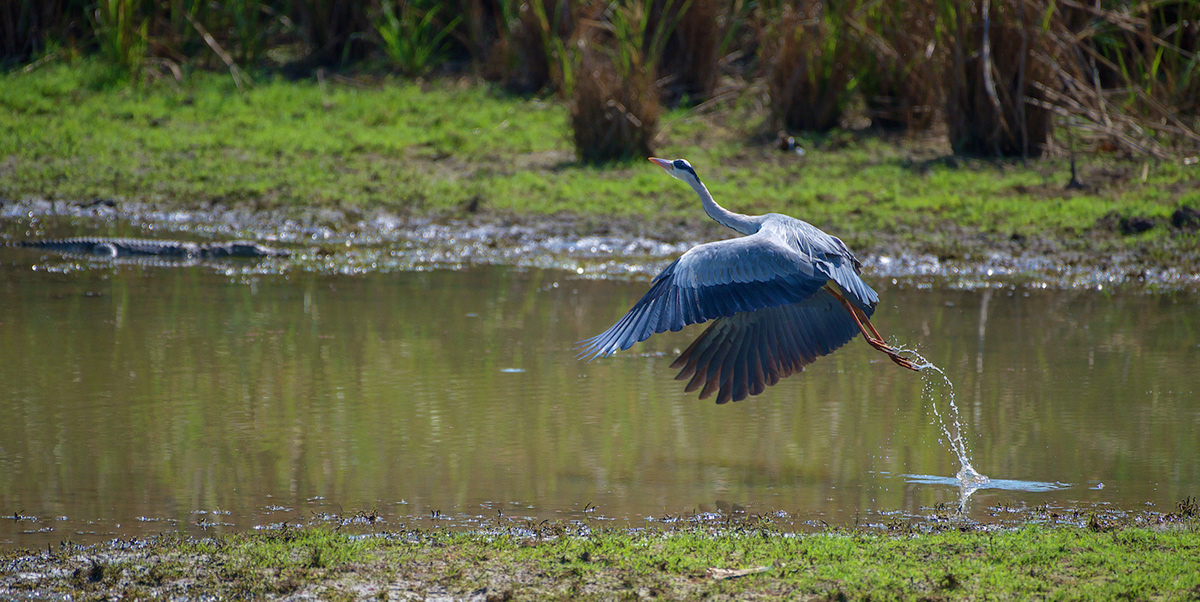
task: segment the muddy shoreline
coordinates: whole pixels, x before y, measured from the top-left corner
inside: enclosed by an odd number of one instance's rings
[[[658,223],[636,218],[597,219],[593,216],[504,214],[485,212],[463,215],[398,215],[382,209],[355,211],[304,209],[257,210],[217,205],[200,209],[163,208],[147,204],[107,200],[75,202],[41,200],[0,200],[0,242],[78,236],[114,236],[204,241],[248,239],[288,248],[295,255],[277,268],[336,272],[389,271],[414,269],[459,268],[482,264],[565,269],[586,277],[619,278],[650,278],[667,262],[696,244],[728,236],[717,224],[705,219]],[[838,233],[858,254],[869,277],[894,280],[897,285],[919,285],[969,289],[996,286],[1091,289],[1200,290],[1200,263],[1189,235],[1133,246],[1096,233],[1072,238],[1001,238],[949,224],[920,233],[872,235],[870,243],[855,245],[857,233]]]
[[[714,516],[664,528],[612,528],[580,521],[462,532],[435,529],[387,530],[353,534],[313,527],[286,527],[273,531],[199,539],[169,535],[82,547],[65,541],[57,547],[0,557],[0,595],[20,600],[206,599],[359,600],[406,600],[623,599],[628,598],[745,600],[787,598],[822,599],[945,599],[927,593],[954,590],[955,597],[1026,598],[1037,594],[1062,595],[1089,583],[1083,597],[1120,597],[1132,587],[1143,598],[1196,594],[1193,556],[1185,552],[1197,542],[1196,518],[1176,515],[1119,523],[1091,514],[1080,524],[1050,520],[1012,529],[949,522],[927,531],[896,523],[867,529],[832,528],[804,536],[779,531],[769,517]],[[1125,574],[1139,574],[1136,586],[1120,582]]]

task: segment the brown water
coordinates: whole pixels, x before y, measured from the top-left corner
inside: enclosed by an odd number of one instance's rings
[[[177,530],[196,534],[376,511],[389,525],[436,514],[466,526],[479,517],[616,519],[630,521],[736,508],[834,524],[932,512],[937,504],[955,504],[961,494],[952,477],[960,469],[932,409],[948,419],[947,387],[938,376],[902,370],[859,340],[750,401],[718,406],[683,393],[667,364],[699,329],[661,335],[618,356],[584,364],[573,359],[573,342],[604,330],[642,294],[647,283],[591,280],[561,271],[505,268],[343,275],[298,271],[253,273],[200,267],[105,266],[48,270],[41,254],[0,248],[0,516],[0,547],[41,547],[64,540],[84,542]],[[1196,295],[1006,289],[932,290],[875,282],[884,298],[875,323],[890,340],[914,348],[945,371],[954,386],[972,462],[994,482],[973,495],[963,513],[974,520],[992,521],[1000,508],[1087,506],[1170,511],[1175,501],[1200,492],[1200,302]]]

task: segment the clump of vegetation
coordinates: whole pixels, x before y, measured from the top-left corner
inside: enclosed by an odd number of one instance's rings
[[[571,125],[578,156],[584,163],[602,163],[650,156],[653,138],[657,134],[660,109],[656,75],[669,34],[676,28],[681,11],[670,11],[671,2],[656,17],[644,0],[633,0],[627,4],[607,7],[592,20],[595,25],[588,30],[580,42],[581,52],[580,76],[575,83],[571,103]]]
[[[901,0],[894,2],[865,3],[850,15],[858,43],[854,62],[862,67],[857,76],[858,86],[873,126],[886,130],[903,131],[925,130],[932,124],[942,102],[941,71],[945,54],[936,42],[937,38],[934,0]]]
[[[148,34],[148,19],[144,17],[141,0],[101,0],[94,11],[88,14],[101,55],[116,67],[136,77],[140,74],[142,65],[147,56]]]
[[[1001,156],[1039,156],[1045,148],[1050,132],[1050,115],[1039,91],[1050,83],[1044,64],[1038,57],[1046,54],[1047,46],[1037,20],[1043,16],[1023,0],[989,2],[982,0],[978,2],[942,2],[943,21],[952,27],[947,74],[945,111],[951,147],[962,154]]]
[[[1070,3],[1055,10],[1044,9],[1043,26],[1053,60],[1044,61],[1044,68],[1054,76],[1054,84],[1039,88],[1047,108],[1063,118],[1059,121],[1083,130],[1103,148],[1118,148],[1141,155],[1167,159],[1181,143],[1195,149],[1200,140],[1197,130],[1200,102],[1200,4],[1186,0],[1172,0],[1156,3],[1107,2],[1102,4]]]
[[[388,57],[406,76],[413,77],[423,75],[435,64],[443,59],[447,51],[446,39],[461,20],[461,16],[457,16],[444,23],[438,18],[441,5],[432,2],[423,7],[414,2],[402,0],[397,8],[391,0],[385,0],[382,4],[382,14],[376,19],[374,26],[380,41],[380,46]]]
[[[594,164],[650,156],[652,139],[657,131],[659,110],[653,78],[647,71],[622,76],[612,61],[602,53],[589,48],[584,50],[580,71],[582,76],[576,84],[570,110],[571,127],[577,153],[581,161]]]
[[[773,57],[771,70],[767,80],[776,121],[786,129],[823,132],[837,127],[850,100],[854,80],[850,62],[851,46],[836,12],[829,11],[824,3],[813,0],[805,0],[794,7],[785,3],[776,15],[768,16],[768,22],[774,24],[766,28],[768,38],[763,43],[764,50]]]
[[[1035,156],[1062,150],[1054,129],[1066,127],[1081,135],[1085,148],[1167,158],[1200,149],[1200,4],[1192,0],[1078,2],[1042,0],[899,0],[892,2],[813,0],[751,2],[711,0],[449,0],[255,0],[151,2],[147,0],[13,0],[0,6],[0,65],[31,70],[53,61],[97,54],[113,69],[107,83],[182,78],[198,69],[228,70],[239,84],[279,73],[298,79],[329,71],[395,71],[407,77],[471,71],[520,94],[552,93],[568,103],[577,98],[574,85],[583,69],[602,78],[583,93],[607,95],[599,110],[579,110],[579,119],[596,121],[582,129],[601,131],[616,123],[610,100],[643,123],[651,121],[628,103],[676,105],[743,98],[760,107],[768,90],[775,122],[791,130],[824,131],[839,126],[848,107],[862,107],[877,127],[918,131],[942,119],[955,152],[988,156]],[[614,45],[611,17],[628,13],[645,17],[641,33]],[[631,54],[621,43],[641,52],[639,68],[629,71],[611,53]],[[605,157],[642,154],[580,148],[579,155]],[[582,143],[614,137],[583,135]]]

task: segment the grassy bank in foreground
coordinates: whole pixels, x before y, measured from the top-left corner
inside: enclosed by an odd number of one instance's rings
[[[692,526],[671,531],[610,529],[586,530],[578,525],[544,525],[535,533],[468,533],[437,530],[397,532],[362,538],[313,527],[197,540],[173,537],[87,548],[65,546],[35,555],[9,555],[0,566],[0,595],[74,593],[77,599],[150,598],[184,599],[306,595],[328,600],[391,599],[448,595],[491,600],[526,599],[601,599],[655,597],[669,599],[760,599],[766,597],[845,599],[1193,599],[1200,594],[1200,526],[1192,519],[1148,527],[1123,527],[1112,530],[1035,526],[1013,531],[952,530],[922,535],[843,533],[789,535],[750,524],[714,532]]]
[[[382,210],[409,216],[465,216],[471,214],[574,214],[599,221],[627,219],[652,235],[663,226],[706,223],[692,192],[643,162],[594,169],[576,163],[562,103],[506,97],[481,84],[448,79],[426,84],[392,81],[352,86],[349,80],[317,82],[265,82],[240,94],[226,76],[191,73],[182,85],[161,82],[137,88],[103,87],[102,65],[84,61],[0,76],[0,199],[46,198],[73,201],[109,199],[152,203],[161,207],[334,208],[352,216]],[[781,212],[800,217],[839,234],[858,249],[896,241],[938,246],[948,229],[1003,240],[1052,239],[1091,249],[1099,244],[1197,247],[1198,213],[1180,228],[1170,218],[1182,208],[1200,208],[1200,164],[1117,159],[1111,154],[1080,155],[1082,190],[1065,189],[1070,172],[1064,159],[1019,163],[964,160],[950,156],[944,138],[886,138],[867,132],[841,132],[808,141],[808,157],[800,158],[746,132],[761,131],[763,115],[752,107],[731,106],[716,113],[671,112],[665,116],[657,154],[690,159],[721,203],[746,213]]]

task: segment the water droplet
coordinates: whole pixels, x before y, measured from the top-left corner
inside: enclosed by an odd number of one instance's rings
[[[962,434],[963,429],[958,408],[956,404],[953,384],[945,372],[912,349],[900,348],[901,351],[914,357],[910,359],[923,375],[930,375],[934,372],[941,376],[947,388],[948,393],[947,397],[950,410],[948,417],[951,421],[952,430],[939,411],[937,401],[934,397],[936,381],[933,376],[928,376],[922,389],[922,395],[928,397],[933,411],[945,439],[939,443],[948,442],[952,452],[956,455],[961,467],[956,476],[963,485],[975,485],[986,483],[989,479],[980,473],[972,466],[968,448]]]

